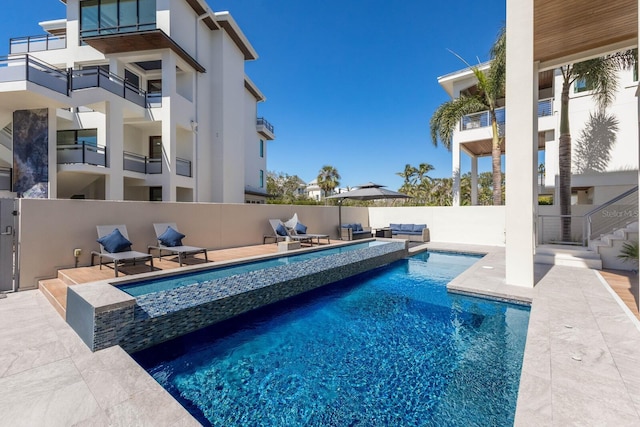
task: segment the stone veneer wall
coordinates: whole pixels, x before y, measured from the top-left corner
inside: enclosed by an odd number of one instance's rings
[[[227,277],[155,293],[139,296],[129,304],[120,304],[112,310],[98,307],[93,307],[94,319],[92,337],[82,338],[95,351],[115,345],[121,345],[127,352],[135,352],[249,311],[358,274],[403,258],[407,255],[406,242],[393,242],[387,244],[365,248],[305,261]]]

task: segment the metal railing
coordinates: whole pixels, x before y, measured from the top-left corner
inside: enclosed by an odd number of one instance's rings
[[[156,21],[144,23],[136,23],[128,25],[118,26],[102,27],[91,29],[85,29],[80,31],[80,39],[102,36],[106,36],[114,34],[122,34],[153,30],[157,28]]]
[[[9,82],[26,80],[68,96],[68,72],[60,70],[28,55],[19,55],[14,57],[0,57],[0,82]]]
[[[129,171],[138,172],[144,174],[162,174],[162,159],[158,158],[150,158],[147,156],[124,151],[123,154],[123,169]]]
[[[16,54],[34,52],[62,49],[66,48],[66,35],[60,35],[44,34],[46,35],[27,36],[25,37],[11,38],[9,43],[10,45],[9,54]]]
[[[81,142],[83,143],[59,145],[57,147],[57,164],[87,164],[106,167],[107,165],[106,150],[104,146],[98,146]]]
[[[182,176],[191,177],[192,175],[192,162],[189,160],[177,157],[176,160],[176,174]]]
[[[490,114],[489,111],[482,111],[482,112],[470,114],[463,117],[460,124],[460,130],[466,130],[482,128],[491,126]],[[553,98],[538,101],[538,117],[549,116],[553,114]],[[496,109],[496,117],[501,134],[503,134],[505,119],[505,108],[504,107]]]
[[[638,188],[637,186],[582,215],[538,215],[538,244],[559,244],[583,246],[589,246],[589,241],[597,239],[604,235],[623,228],[632,223],[638,221]],[[562,240],[562,221],[571,218],[571,241]]]
[[[271,124],[265,119],[261,117],[262,118],[257,118],[257,125],[259,126],[263,126],[273,134],[275,134],[273,125]]]
[[[78,70],[70,70],[71,76],[71,90],[76,90],[99,87],[133,102],[144,108],[147,104],[146,91],[143,90],[120,77],[101,68],[97,67]]]
[[[587,226],[587,233],[588,239],[592,240],[598,238],[602,235],[625,227],[629,224],[638,221],[638,185],[585,214]]]
[[[12,169],[10,168],[4,167],[0,167],[0,190],[8,191],[12,191]]]

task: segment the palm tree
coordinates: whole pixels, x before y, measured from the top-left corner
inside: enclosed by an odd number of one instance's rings
[[[471,66],[463,60],[474,74],[478,82],[477,86],[478,90],[474,93],[467,91],[461,93],[459,98],[443,103],[434,113],[430,121],[431,138],[434,145],[438,146],[438,139],[449,150],[451,150],[451,142],[454,131],[465,115],[488,110],[492,129],[492,162],[493,184],[493,205],[502,205],[501,170],[502,138],[500,138],[496,114],[497,104],[504,96],[506,69],[506,35],[505,28],[502,28],[495,43],[491,49],[491,63],[486,73],[480,70],[479,66]]]
[[[615,95],[618,81],[616,71],[623,68],[630,68],[636,63],[637,51],[629,50],[577,63],[565,65],[560,68],[563,80],[562,85],[560,116],[559,159],[559,200],[561,219],[562,240],[568,242],[571,238],[571,166],[572,162],[571,153],[571,139],[569,119],[569,93],[571,85],[577,81],[583,83],[585,88],[592,91],[598,109],[603,110],[612,103]]]
[[[415,185],[416,179],[417,169],[409,164],[406,164],[404,170],[404,171],[395,173],[404,179],[404,183],[399,190],[404,193],[411,195],[410,193]]]
[[[339,184],[340,176],[338,172],[334,167],[329,165],[325,165],[319,172],[317,179],[317,183],[318,185],[324,193],[324,196],[327,197]]]

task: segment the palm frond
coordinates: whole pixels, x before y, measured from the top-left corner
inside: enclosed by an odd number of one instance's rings
[[[488,106],[483,101],[476,97],[462,96],[461,97],[444,103],[437,108],[430,121],[430,131],[433,144],[437,146],[439,140],[450,151],[453,133],[460,121],[465,115],[487,110]]]

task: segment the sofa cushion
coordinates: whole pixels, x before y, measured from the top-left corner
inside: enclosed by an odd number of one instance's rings
[[[285,227],[282,223],[279,223],[275,230],[278,236],[286,236],[288,235],[287,231]]]
[[[169,247],[182,246],[182,240],[185,236],[185,235],[172,228],[173,227],[168,226],[165,232],[158,236],[158,240],[165,246]]]
[[[403,232],[409,232],[413,231],[413,224],[401,224],[400,227],[400,231]]]
[[[299,222],[295,224],[294,231],[298,234],[306,234],[307,228],[305,225]]]
[[[106,251],[110,253],[116,253],[131,250],[131,242],[122,235],[118,228],[115,228],[112,232],[98,239],[97,242],[101,244]]]
[[[396,232],[400,230],[401,224],[396,224],[392,223],[391,222],[390,227],[392,231],[392,232]]]
[[[422,233],[422,231],[426,228],[426,224],[414,224],[413,229],[412,231],[415,232]]]
[[[363,231],[363,228],[361,224],[359,223],[355,223],[353,224],[354,228],[353,231],[359,232]]]

